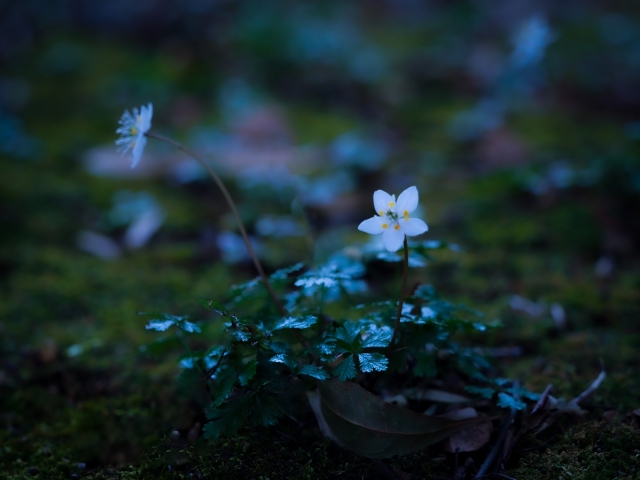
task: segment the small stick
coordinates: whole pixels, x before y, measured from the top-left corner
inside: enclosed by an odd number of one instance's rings
[[[506,421],[501,430],[500,435],[489,454],[481,466],[474,478],[479,479],[488,476],[487,472],[494,462],[503,445],[508,430],[516,415],[516,410],[511,407],[510,413]]]
[[[575,398],[568,403],[577,405],[589,397],[597,390],[604,380],[607,375],[603,369],[598,376],[587,389]]]

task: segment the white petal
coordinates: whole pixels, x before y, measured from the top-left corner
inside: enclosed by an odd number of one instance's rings
[[[143,106],[141,108],[141,123],[140,128],[142,133],[146,133],[151,127],[151,121],[153,114],[153,107],[150,102],[147,107]]]
[[[385,229],[381,226],[385,223],[385,219],[382,217],[376,216],[361,222],[357,229],[366,233],[374,235],[382,233]]]
[[[388,251],[393,252],[397,251],[403,244],[404,238],[404,234],[401,229],[397,230],[391,226],[385,230],[382,237],[383,243],[385,247]]]
[[[417,207],[419,198],[417,187],[413,186],[402,192],[398,198],[397,205],[397,212],[401,215],[403,215],[405,211],[409,213],[413,212]]]
[[[399,224],[403,233],[408,236],[412,236],[419,235],[426,232],[428,228],[427,224],[423,221],[417,218],[409,218],[408,220],[400,219]]]
[[[389,210],[395,211],[395,197],[390,195],[382,190],[378,190],[374,192],[373,201],[374,199],[374,207],[378,215],[382,215]]]
[[[133,158],[133,162],[131,168],[135,168],[139,162],[142,156],[147,140],[143,135],[138,135],[134,145],[132,154]]]

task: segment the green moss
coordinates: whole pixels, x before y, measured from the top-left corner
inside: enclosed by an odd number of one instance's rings
[[[618,423],[610,424],[597,421],[591,421],[572,428],[568,431],[555,443],[540,453],[529,454],[520,460],[518,467],[510,471],[509,475],[520,480],[581,480],[622,479],[635,480],[640,479],[640,432],[632,427]]]

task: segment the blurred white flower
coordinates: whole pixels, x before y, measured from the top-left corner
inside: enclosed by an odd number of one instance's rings
[[[131,168],[135,168],[142,156],[146,143],[146,139],[145,135],[151,127],[151,121],[153,113],[153,107],[150,102],[146,107],[142,106],[140,110],[133,108],[132,113],[126,110],[119,121],[120,126],[115,132],[120,134],[120,138],[116,140],[116,145],[120,146],[117,150],[125,154],[128,150],[132,149],[133,162]]]
[[[395,252],[402,246],[405,236],[412,236],[419,235],[427,231],[428,227],[425,222],[419,219],[410,217],[410,213],[417,209],[419,196],[417,189],[414,185],[402,192],[396,201],[395,195],[391,195],[381,190],[377,190],[373,197],[375,209],[378,215],[364,221],[358,226],[359,230],[373,235],[382,234],[383,244],[388,251]]]

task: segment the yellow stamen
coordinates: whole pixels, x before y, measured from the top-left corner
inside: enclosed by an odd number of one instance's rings
[[[384,223],[383,225],[382,223],[382,228],[384,229],[388,228],[388,224]]]
[[[134,127],[132,127],[130,131],[132,135],[136,135],[137,133],[137,129]]]
[[[380,216],[384,216],[384,210],[380,210],[379,213]]]
[[[400,228],[400,227],[397,223],[394,227],[395,230],[399,230]]]
[[[393,208],[395,205],[395,203],[394,202],[390,202],[388,203],[389,207]]]
[[[404,210],[403,214],[405,221],[408,221],[409,219],[409,212],[406,210]]]

